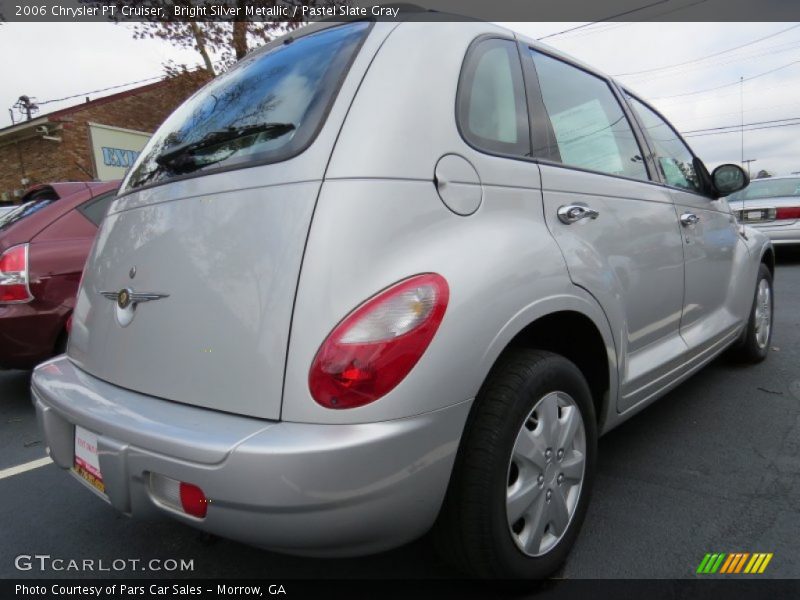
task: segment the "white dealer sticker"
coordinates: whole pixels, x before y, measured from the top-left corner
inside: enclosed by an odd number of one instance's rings
[[[97,447],[97,435],[76,425],[75,430],[75,453],[74,470],[82,477],[101,492],[105,491],[102,475],[100,469],[98,452]]]

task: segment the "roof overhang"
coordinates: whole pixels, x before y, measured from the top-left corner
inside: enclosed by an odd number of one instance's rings
[[[41,138],[46,135],[51,135],[56,131],[61,130],[61,124],[50,120],[48,116],[42,116],[31,120],[22,122],[0,130],[0,147],[34,138]]]

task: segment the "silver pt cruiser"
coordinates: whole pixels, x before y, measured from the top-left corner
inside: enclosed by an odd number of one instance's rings
[[[121,513],[136,516],[168,515],[196,528],[281,552],[319,556],[359,555],[399,546],[433,529],[441,552],[467,572],[488,577],[537,577],[549,574],[564,561],[586,514],[597,460],[597,438],[639,411],[729,348],[749,362],[766,358],[771,335],[773,250],[766,236],[737,224],[724,196],[747,186],[747,176],[734,164],[709,171],[662,116],[631,91],[583,64],[491,23],[409,22],[318,23],[273,41],[197,92],[162,125],[134,165],[98,234],[79,292],[67,355],[40,365],[31,381],[37,412],[53,460]]]

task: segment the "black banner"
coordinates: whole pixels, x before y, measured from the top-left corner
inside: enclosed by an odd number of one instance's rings
[[[121,579],[23,580],[3,580],[0,584],[0,596],[5,600],[16,598],[33,598],[51,600],[98,598],[103,600],[185,598],[211,599],[232,598],[322,598],[329,600],[338,598],[379,600],[391,598],[436,599],[522,598],[599,600],[625,598],[641,598],[646,600],[689,598],[696,600],[712,599],[739,600],[758,598],[796,598],[800,592],[800,580],[774,580],[758,578],[738,579],[634,580],[547,580],[539,582],[496,582],[453,580],[281,580],[277,577],[269,580],[125,580]]]
[[[259,22],[310,21],[324,19],[342,20],[356,18],[397,21],[418,20],[428,21],[473,19],[508,22],[660,21],[667,22],[741,22],[792,21],[800,19],[800,2],[795,0],[631,0],[420,0],[410,3],[392,2],[388,0],[38,0],[0,0],[0,19],[12,22],[75,22],[212,21],[252,21]]]

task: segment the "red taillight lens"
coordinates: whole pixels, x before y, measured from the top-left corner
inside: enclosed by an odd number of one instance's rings
[[[399,384],[416,364],[429,345],[444,316],[449,299],[449,290],[446,280],[438,274],[422,274],[398,283],[369,300],[344,319],[325,340],[316,355],[309,374],[309,385],[312,396],[323,407],[335,409],[352,408],[365,405],[382,397]]]
[[[7,249],[0,257],[0,303],[6,302],[25,302],[32,299],[28,285],[28,246],[24,244]]]
[[[779,207],[776,211],[776,220],[800,219],[800,207]]]
[[[180,482],[180,499],[183,510],[188,514],[198,518],[205,518],[207,511],[208,501],[203,492],[200,488],[192,484]]]

